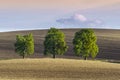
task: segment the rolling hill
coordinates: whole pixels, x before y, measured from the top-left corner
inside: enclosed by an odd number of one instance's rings
[[[18,34],[22,34],[22,35],[30,33],[33,33],[35,41],[35,54],[31,56],[28,57],[40,58],[38,57],[43,57],[43,52],[44,48],[43,43],[46,33],[47,35],[47,30],[30,30],[28,31],[22,31],[6,32],[1,32],[0,35],[0,59],[11,58],[20,58],[20,56],[14,52],[14,45],[17,33]],[[104,29],[94,29],[95,32],[97,36],[98,40],[97,44],[99,45],[100,50],[98,56],[97,54],[97,58],[104,59],[109,59],[120,60],[120,30]],[[74,58],[78,58],[80,57],[75,57],[75,56],[72,49],[73,49],[72,42],[73,36],[74,38],[74,33],[80,29],[60,29],[65,33],[66,37],[66,40],[67,44],[69,47],[68,51],[66,52],[64,56],[57,56],[57,57]]]
[[[0,60],[0,80],[119,80],[120,78],[120,64],[104,62],[100,61],[90,61],[92,60],[86,61],[82,60],[70,59],[55,59],[47,58],[43,58],[41,59],[16,59],[4,60]]]

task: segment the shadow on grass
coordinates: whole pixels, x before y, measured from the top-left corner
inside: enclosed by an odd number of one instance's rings
[[[52,56],[42,56],[38,57],[28,57],[24,58],[24,59],[22,58],[21,57],[17,58],[0,58],[0,62],[2,60],[8,60],[19,59],[23,59],[23,60],[26,59],[29,59],[27,58],[32,59],[39,59],[48,58],[52,58]],[[86,60],[90,61],[88,60],[95,61],[100,61],[104,62],[115,63],[120,64],[120,60],[115,60],[109,59],[97,58],[95,59],[89,58]],[[62,59],[72,59],[81,60],[85,60],[81,57],[77,57],[69,56],[56,56],[56,60],[57,58]]]
[[[120,60],[116,60],[110,59],[95,59],[103,62],[115,63],[116,63],[120,64]]]
[[[5,60],[9,60],[18,59],[22,59],[20,58],[0,58],[0,61]]]
[[[117,63],[120,64],[120,60],[108,60],[107,62],[113,63]]]

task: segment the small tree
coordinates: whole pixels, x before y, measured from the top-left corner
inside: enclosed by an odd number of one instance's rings
[[[27,34],[29,35],[20,36],[22,35],[17,35],[16,38],[15,48],[15,52],[16,52],[21,56],[23,56],[23,60],[26,55],[30,55],[34,53],[34,44],[33,35],[31,34]]]
[[[67,45],[66,45],[64,33],[59,30],[55,28],[50,28],[52,29],[48,30],[48,32],[45,38],[44,45],[44,55],[50,54],[49,53],[53,55],[53,58],[55,58],[55,55],[60,54],[58,55],[63,55],[67,50]]]
[[[74,50],[75,54],[78,56],[82,55],[82,58],[83,56],[86,61],[87,57],[89,57],[91,55],[92,58],[95,58],[99,50],[99,49],[96,43],[97,42],[97,38],[93,30],[91,29],[83,29],[75,33],[75,36],[73,40]]]

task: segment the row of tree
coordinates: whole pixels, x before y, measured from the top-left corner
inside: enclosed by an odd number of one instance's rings
[[[99,50],[97,43],[96,45],[97,39],[97,38],[93,30],[91,29],[83,29],[79,30],[78,32],[76,32],[73,40],[73,44],[74,48],[73,49],[75,53],[76,56],[82,56],[86,61],[87,57],[92,56],[90,57],[95,58]],[[52,54],[53,56],[54,59],[56,55],[62,55],[67,51],[68,47],[65,41],[65,36],[63,32],[58,29],[54,28],[50,28],[52,29],[49,29],[47,34],[45,38],[44,45],[44,55]],[[31,34],[27,34],[29,35],[23,35],[25,36],[19,35],[16,36],[15,51],[21,55],[19,56],[23,56],[23,59],[26,55],[30,55],[34,53],[34,42],[33,35]]]

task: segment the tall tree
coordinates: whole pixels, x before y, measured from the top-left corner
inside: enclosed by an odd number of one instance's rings
[[[23,35],[17,35],[16,37],[16,41],[14,47],[15,45],[15,52],[16,52],[21,56],[23,56],[23,60],[26,55],[30,55],[34,53],[34,41],[33,36],[30,32],[30,34],[22,36]]]
[[[55,28],[50,28],[52,29],[48,30],[48,32],[45,38],[44,45],[44,55],[50,54],[54,55],[53,56],[54,59],[57,54],[62,55],[66,52],[68,47],[67,46],[65,41],[65,37],[64,33],[59,30]]]
[[[87,58],[87,57],[92,56],[90,57],[95,58],[99,50],[97,43],[96,45],[97,39],[97,38],[93,30],[91,29],[83,29],[75,33],[75,36],[73,40],[74,50],[74,51],[77,56],[81,56],[84,57],[85,61]]]

